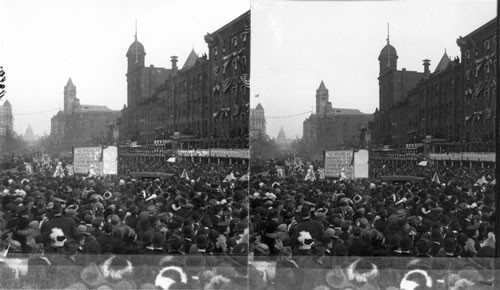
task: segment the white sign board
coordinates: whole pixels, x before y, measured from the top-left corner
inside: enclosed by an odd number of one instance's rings
[[[82,147],[80,148],[74,148],[73,161],[74,173],[81,174],[88,174],[90,166],[94,164],[94,168],[96,175],[101,175],[102,171],[102,163],[101,159],[102,155],[102,147]]]
[[[369,171],[369,167],[368,163],[369,159],[369,154],[368,150],[360,150],[354,153],[354,178],[368,178]]]
[[[103,174],[116,175],[118,174],[118,166],[117,162],[118,154],[118,150],[116,146],[110,146],[103,149]]]
[[[325,151],[325,177],[340,177],[343,168],[345,174],[347,178],[353,178],[353,168],[352,164],[353,158],[353,150],[342,150],[338,151]]]

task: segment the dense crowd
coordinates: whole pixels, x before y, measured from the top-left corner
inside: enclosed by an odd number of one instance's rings
[[[443,166],[390,165],[379,162],[370,164],[370,179],[352,180],[344,178],[323,179],[321,164],[298,164],[267,162],[253,165],[252,172],[262,172],[252,175],[250,182],[251,241],[250,250],[256,256],[274,255],[283,257],[302,256],[385,256],[430,257],[493,257],[495,244],[494,168],[451,168]],[[401,175],[423,177],[422,181],[398,181],[382,180],[381,176]]]
[[[33,163],[29,173],[23,165],[16,171],[4,171],[0,176],[1,205],[0,210],[0,249],[6,249],[10,252],[88,254],[157,254],[180,255],[194,254],[219,256],[224,255],[247,255],[248,247],[248,213],[248,182],[240,178],[246,171],[243,165],[220,166],[207,164],[194,165],[189,162],[171,164],[166,162],[151,163],[147,165],[137,163],[132,159],[122,159],[120,163],[120,172],[127,173],[111,177],[87,176],[68,174],[69,160]],[[146,178],[133,177],[129,173],[137,170],[171,172],[168,177],[150,176]],[[60,169],[63,173],[55,176]]]

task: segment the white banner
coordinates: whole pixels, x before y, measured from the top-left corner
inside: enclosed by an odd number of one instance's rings
[[[103,174],[116,175],[117,175],[118,167],[117,161],[118,155],[118,150],[116,146],[110,146],[104,149],[103,150]]]
[[[101,159],[102,155],[102,147],[83,147],[81,148],[74,148],[73,163],[74,173],[81,174],[88,174],[90,166],[94,164],[94,168],[96,175],[101,175],[102,171],[102,163]]]
[[[353,150],[342,150],[338,151],[325,151],[325,177],[339,177],[343,169],[347,178],[353,178],[353,167],[352,163],[353,159]]]
[[[369,171],[369,167],[368,163],[369,159],[369,154],[368,150],[360,150],[354,153],[354,178],[368,178]]]
[[[459,153],[431,153],[429,157],[433,160],[442,160],[465,161],[474,161],[491,162],[495,162],[496,160],[496,154],[494,153],[484,153],[466,152],[463,152]]]

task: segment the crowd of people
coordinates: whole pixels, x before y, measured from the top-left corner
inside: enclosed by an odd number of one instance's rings
[[[275,256],[292,258],[296,256],[377,256],[424,257],[493,257],[495,244],[495,175],[493,167],[479,168],[454,168],[437,165],[433,166],[403,165],[390,165],[379,162],[370,164],[370,178],[354,180],[347,178],[324,179],[322,164],[304,164],[276,162],[252,163],[254,170],[262,173],[252,175],[250,182],[250,210],[251,214],[250,229],[250,251],[256,256]],[[399,179],[397,183],[380,177],[393,175],[422,177],[421,181]],[[315,176],[311,180],[311,171]]]
[[[1,207],[0,212],[0,249],[8,249],[9,253],[42,253],[93,254],[140,254],[191,255],[222,256],[226,255],[247,256],[248,248],[248,182],[240,178],[247,172],[242,165],[221,166],[210,164],[193,164],[189,162],[166,163],[162,162],[138,163],[133,158],[120,160],[119,165],[121,174],[117,176],[68,175],[71,160],[61,160],[39,163],[31,161],[31,173],[20,162],[18,171],[3,171],[0,176]],[[168,176],[150,176],[134,177],[129,174],[134,171],[171,172]]]

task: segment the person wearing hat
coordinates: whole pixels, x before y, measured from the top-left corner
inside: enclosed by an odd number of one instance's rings
[[[165,247],[164,249],[165,241],[165,237],[164,233],[158,231],[153,234],[150,244],[146,246],[144,254],[150,255],[163,254],[165,253]]]
[[[105,222],[102,229],[103,234],[99,237],[97,239],[101,247],[102,251],[102,253],[118,253],[122,248],[122,242],[117,236],[113,234],[114,227],[111,223]]]
[[[314,241],[321,241],[324,233],[323,224],[319,221],[311,219],[311,210],[309,206],[303,205],[301,211],[301,216],[302,220],[292,229],[290,233],[291,239],[291,244],[293,250],[298,247],[298,239],[300,231],[305,231],[309,232],[311,236]]]
[[[431,247],[430,252],[429,254],[434,257],[436,256],[441,249],[442,247],[441,243],[443,239],[443,237],[440,230],[436,229],[433,229],[431,233],[431,237],[432,243]]]
[[[348,241],[348,255],[351,256],[366,256],[370,255],[368,245],[362,240],[360,236],[362,232],[361,228],[357,226],[353,226],[351,230],[351,233],[352,237],[350,241]]]
[[[325,253],[326,256],[332,256],[333,254],[333,246],[341,241],[336,234],[336,231],[332,228],[327,228],[324,233],[323,240],[322,238],[322,243],[326,246]]]
[[[208,237],[204,234],[200,234],[196,236],[195,240],[195,244],[193,244],[189,252],[189,254],[207,255],[210,254],[207,250],[209,243]]]
[[[185,255],[185,253],[183,250],[184,246],[184,242],[182,237],[176,234],[174,234],[168,239],[167,244],[167,255]]]
[[[63,211],[61,204],[57,202],[55,202],[52,209],[53,217],[47,221],[42,224],[41,228],[41,232],[43,239],[45,243],[50,242],[49,234],[50,235],[53,228],[59,228],[63,232],[65,237],[70,241],[74,241],[77,237],[75,221],[71,217],[66,217],[62,215]]]
[[[179,249],[184,253],[188,253],[190,249],[194,242],[194,236],[193,225],[184,225],[182,231],[182,249]]]
[[[454,257],[459,257],[459,255],[457,252],[457,243],[455,239],[451,237],[448,237],[444,239],[443,244],[443,248],[437,253],[435,257],[449,257],[447,258]]]

